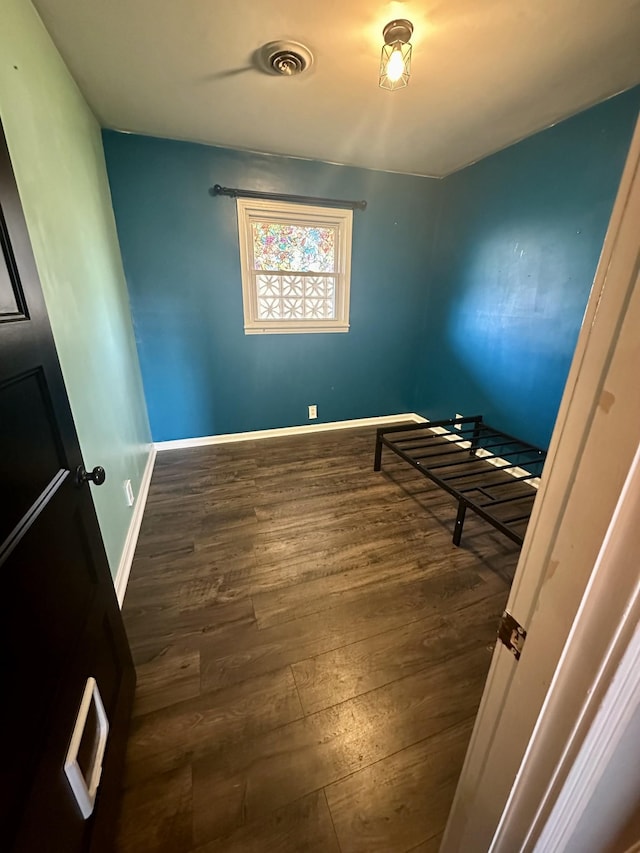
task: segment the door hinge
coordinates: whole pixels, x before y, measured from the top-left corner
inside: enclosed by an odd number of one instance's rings
[[[503,613],[498,630],[498,638],[512,653],[517,660],[520,658],[527,632],[514,618],[506,609]]]

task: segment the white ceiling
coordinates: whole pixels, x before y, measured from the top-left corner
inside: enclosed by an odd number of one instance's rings
[[[368,0],[50,0],[35,0],[35,5],[94,112],[104,126],[153,135],[386,170],[436,176],[445,175],[640,81],[640,0],[431,0],[384,3]],[[412,78],[407,88],[392,93],[378,88],[377,77],[383,25],[398,16],[414,22]],[[254,67],[252,57],[263,44],[283,37],[305,43],[316,57],[312,70],[297,78],[270,77]]]

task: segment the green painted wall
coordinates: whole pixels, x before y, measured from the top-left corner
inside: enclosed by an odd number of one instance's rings
[[[125,503],[123,484],[129,477],[137,494],[149,450],[150,435],[126,287],[112,209],[99,126],[29,0],[2,0],[2,23],[0,27],[0,109],[78,434],[87,468],[101,463],[108,472],[107,483],[92,491],[112,573],[118,567],[132,511]]]

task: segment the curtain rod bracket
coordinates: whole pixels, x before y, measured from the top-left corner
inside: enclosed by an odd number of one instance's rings
[[[246,198],[263,199],[297,203],[302,203],[365,210],[368,203],[364,200],[357,201],[305,196],[281,194],[225,187],[216,184],[208,190],[211,196],[226,196],[234,198],[242,197]]]

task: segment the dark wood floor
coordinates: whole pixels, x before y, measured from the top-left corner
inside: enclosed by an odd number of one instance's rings
[[[117,845],[119,853],[246,851],[374,853],[427,853],[438,848],[485,679],[496,629],[518,554],[517,547],[472,514],[467,520],[461,549],[450,544],[456,510],[453,500],[392,454],[383,454],[383,473],[373,473],[374,431],[360,429],[160,453],[158,457],[123,612],[139,676]]]

